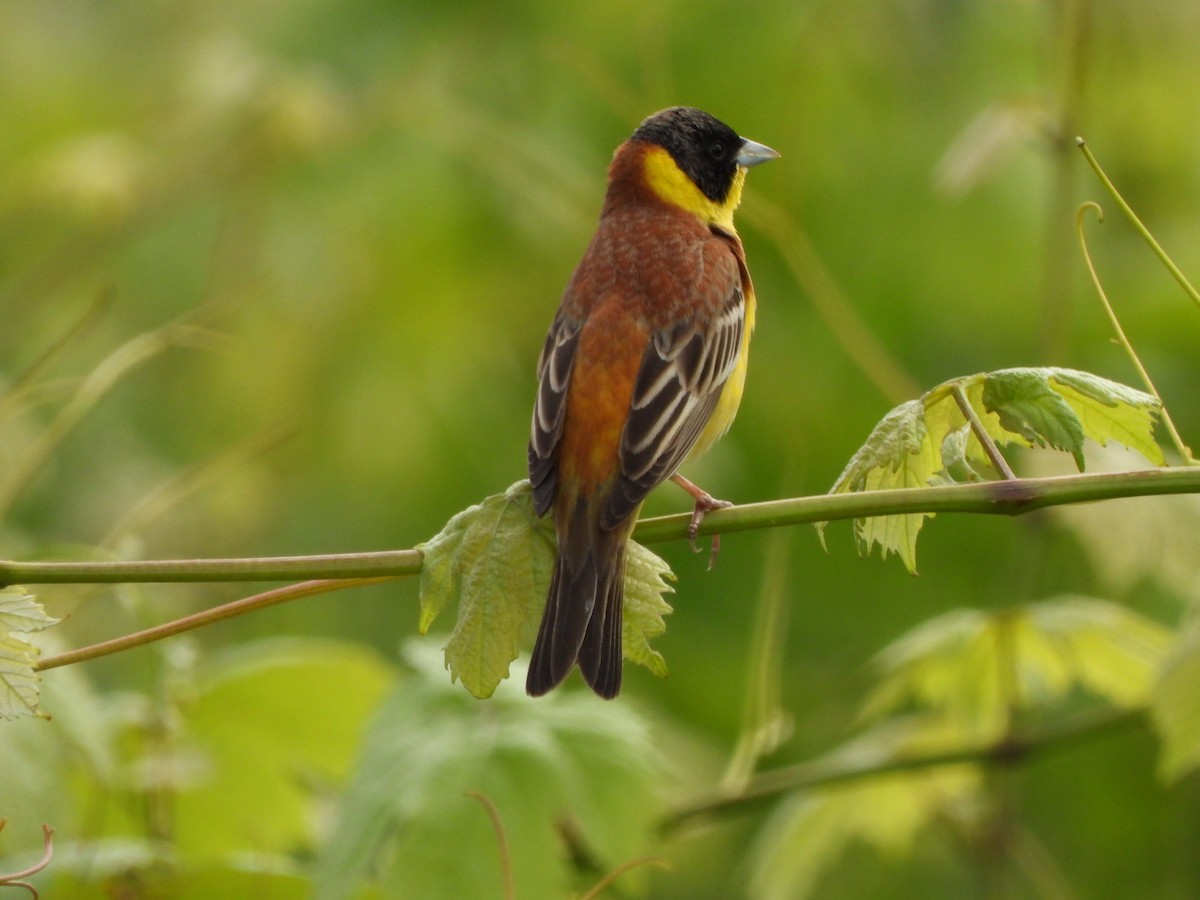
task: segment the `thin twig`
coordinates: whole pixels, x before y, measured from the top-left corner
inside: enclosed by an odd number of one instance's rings
[[[1200,308],[1200,294],[1166,253],[1110,180],[1100,165],[1082,137],[1076,137],[1076,143],[1091,167],[1127,218],[1194,303]]]
[[[647,865],[653,865],[666,870],[670,870],[670,865],[666,860],[656,857],[647,856],[634,859],[624,863],[605,875],[600,881],[579,898],[579,900],[594,900],[620,877],[633,869]]]
[[[977,763],[1010,764],[1017,759],[1097,734],[1126,728],[1143,723],[1145,711],[1141,709],[1114,709],[1106,708],[1058,721],[1037,730],[1008,736],[987,744],[952,748],[944,751],[879,760],[816,760],[761,773],[735,794],[717,794],[700,798],[674,809],[660,823],[660,833],[669,834],[695,820],[710,816],[741,812],[792,791],[818,788],[876,776],[953,765]]]
[[[464,795],[480,802],[489,816],[495,835],[500,856],[503,888],[505,900],[515,900],[516,895],[511,860],[511,856],[505,830],[498,810],[491,798],[479,791],[467,790]]]
[[[1089,210],[1094,211],[1099,222],[1103,222],[1103,210],[1097,203],[1089,201],[1080,206],[1076,215],[1076,226],[1082,254],[1094,286],[1114,330],[1118,342],[1129,358],[1146,388],[1160,403],[1160,416],[1181,458],[1189,464],[1196,462],[1190,449],[1184,442],[1177,430],[1162,398],[1132,345],[1128,339],[1100,281],[1088,248],[1084,226],[1085,215]]]
[[[44,853],[42,857],[38,862],[27,868],[16,872],[0,875],[0,887],[19,887],[24,888],[30,892],[31,896],[37,900],[39,893],[33,886],[22,879],[36,874],[46,868],[53,858],[53,838],[54,830],[51,826],[43,824]],[[0,830],[5,824],[4,820],[0,820]]]
[[[1006,480],[1015,480],[1016,476],[983,425],[960,384],[954,384],[952,390],[955,401],[992,465],[1001,475]]]
[[[95,659],[154,642],[211,624],[282,603],[330,592],[386,582],[393,579],[389,577],[309,581],[257,594],[134,633],[48,657],[35,664],[34,669],[40,671]]]

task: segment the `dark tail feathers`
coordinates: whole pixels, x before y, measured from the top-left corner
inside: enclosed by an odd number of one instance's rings
[[[542,696],[563,681],[577,662],[585,682],[601,697],[611,699],[620,691],[622,672],[622,624],[625,547],[626,539],[623,534],[599,530],[588,520],[585,503],[579,502],[565,535],[560,528],[558,554],[545,609],[529,667],[526,689],[531,696]]]

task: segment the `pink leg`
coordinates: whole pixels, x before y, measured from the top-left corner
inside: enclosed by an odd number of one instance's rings
[[[689,480],[678,473],[672,476],[672,480],[685,490],[694,499],[694,507],[692,517],[688,527],[688,534],[693,552],[699,552],[696,542],[699,527],[707,512],[718,509],[732,507],[731,502],[715,498]],[[711,569],[715,563],[720,547],[720,534],[713,534],[711,551],[708,568]]]

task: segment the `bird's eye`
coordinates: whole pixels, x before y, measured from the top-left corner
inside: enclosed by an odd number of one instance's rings
[[[725,146],[720,142],[715,142],[709,146],[709,153],[713,158],[718,160],[724,157],[725,153]]]

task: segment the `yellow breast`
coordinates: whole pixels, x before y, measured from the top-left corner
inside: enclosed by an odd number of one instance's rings
[[[752,292],[748,292],[745,298],[745,325],[735,368],[722,390],[716,406],[708,422],[687,457],[688,461],[705,452],[728,431],[735,417],[742,398],[748,362],[749,346],[755,323],[756,301]]]

